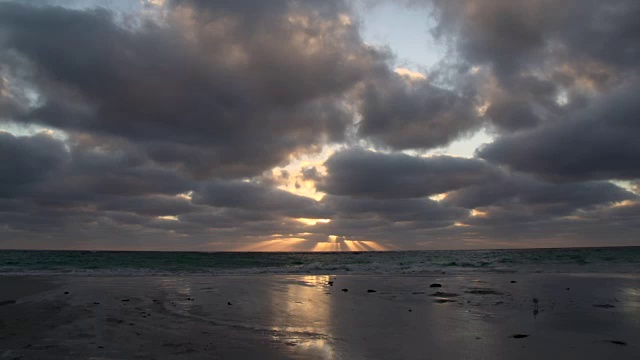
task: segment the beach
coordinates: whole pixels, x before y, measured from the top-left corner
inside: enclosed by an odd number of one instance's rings
[[[640,276],[633,274],[474,273],[414,276],[384,275],[272,275],[169,276],[0,276],[0,359],[375,359],[529,359],[552,358],[575,359],[637,359],[640,355]]]

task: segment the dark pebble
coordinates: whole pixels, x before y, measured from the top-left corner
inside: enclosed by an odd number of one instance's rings
[[[411,308],[410,310],[409,308],[408,312],[412,312]]]
[[[473,288],[464,292],[466,293],[480,295],[502,295],[502,293],[494,290],[493,289],[483,288]]]
[[[425,294],[425,292],[412,292],[413,295],[416,295]]]
[[[627,344],[626,342],[618,340],[610,340],[606,341],[609,342],[613,344],[624,346],[628,345]]]
[[[511,283],[517,283],[517,281],[513,280],[511,281],[509,282]]]
[[[446,303],[451,302],[456,302],[456,300],[446,299],[437,299],[433,301],[436,303],[442,304]]]
[[[615,308],[615,306],[610,304],[594,304],[593,307],[600,308]]]
[[[369,293],[375,293],[376,291],[377,290],[369,289],[366,291]]]
[[[233,304],[230,302],[228,302],[228,305],[231,306]]]
[[[567,291],[569,291],[571,289],[567,287],[566,290]]]
[[[101,303],[97,302],[92,303],[95,305],[99,305]]]
[[[0,306],[8,305],[13,304],[17,303],[16,302],[15,300],[5,300],[7,301],[2,301],[0,302]]]
[[[438,283],[433,283],[435,284],[431,284],[430,287],[433,288],[437,288],[442,287],[442,285]]]
[[[348,292],[348,289],[345,288],[340,291],[347,292]]]
[[[510,337],[512,338],[519,339],[529,337],[529,335],[525,334],[515,334]]]
[[[64,292],[65,295],[69,294],[69,292]]]
[[[442,292],[438,291],[430,295],[430,296],[441,297],[456,297],[460,295],[455,293],[450,293]]]
[[[333,281],[328,281],[328,285],[333,286]]]
[[[123,299],[120,301],[124,302],[128,302],[131,300],[129,299]]]

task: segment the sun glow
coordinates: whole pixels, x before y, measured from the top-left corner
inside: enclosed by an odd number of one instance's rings
[[[325,224],[331,222],[331,220],[329,219],[322,219],[304,218],[296,218],[295,220],[302,223],[306,225],[313,226],[318,224],[319,223]]]
[[[425,80],[427,79],[425,75],[419,72],[413,71],[409,69],[399,67],[394,69],[395,73],[410,80]]]
[[[440,193],[442,194],[438,194],[430,196],[429,195],[429,199],[430,199],[437,202],[441,201],[446,198],[447,194],[448,193]]]
[[[317,151],[305,152],[297,153],[290,156],[290,160],[288,165],[272,168],[269,175],[277,184],[279,189],[287,191],[296,195],[308,197],[320,201],[326,194],[317,190],[316,183],[319,179],[327,175],[327,171],[323,164],[332,155],[337,151],[338,146],[325,146]],[[310,178],[304,175],[304,170],[314,169],[318,178]]]
[[[277,238],[279,239],[266,240],[255,243],[242,246],[238,248],[234,249],[234,251],[255,251],[253,252],[290,251],[297,250],[297,246],[298,246],[308,240],[301,238]]]
[[[330,235],[328,241],[324,242],[318,242],[311,251],[318,252],[330,252],[353,251],[385,251],[390,249],[374,241],[364,240],[339,240],[338,236]]]
[[[159,216],[156,218],[163,220],[173,221],[177,221],[180,220],[176,217],[178,216],[169,215],[165,215],[167,216]]]
[[[486,217],[488,215],[487,212],[482,211],[473,209],[473,210],[470,211],[470,215],[473,217]]]
[[[193,197],[193,191],[188,191],[188,192],[177,194],[176,197],[191,201]]]

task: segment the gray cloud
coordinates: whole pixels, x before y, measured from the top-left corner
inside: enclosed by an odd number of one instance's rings
[[[496,80],[478,84],[479,90],[490,104],[486,114],[497,128],[507,132],[536,126],[542,123],[556,120],[565,111],[581,107],[593,97],[593,92],[605,91],[619,83],[630,74],[637,73],[637,65],[640,55],[638,44],[640,33],[636,19],[640,11],[637,1],[629,0],[600,1],[592,0],[582,1],[574,0],[558,2],[543,0],[524,1],[491,0],[478,7],[476,2],[467,0],[451,1],[432,0],[427,2],[432,6],[438,23],[434,31],[435,36],[442,39],[451,39],[460,62],[469,66],[484,66]],[[566,104],[559,105],[556,101],[560,95]]]
[[[223,208],[244,209],[260,212],[267,212],[276,213],[295,218],[325,218],[331,214],[316,201],[309,198],[300,196],[269,186],[250,182],[236,181],[219,181],[205,183],[201,189],[194,197],[195,202]]]
[[[556,180],[628,179],[640,178],[639,158],[640,144],[637,140],[640,130],[637,119],[640,114],[640,106],[636,98],[639,88],[637,81],[632,84],[618,88],[615,92],[600,99],[588,108],[575,114],[572,118],[530,131],[504,136],[480,149],[477,155],[489,161],[508,165],[514,169],[533,173],[545,178]]]
[[[359,197],[382,198],[418,198],[443,193],[460,188],[479,183],[485,183],[498,174],[495,168],[480,160],[442,156],[423,158],[406,155],[401,153],[390,154],[354,149],[337,153],[327,160],[325,164],[329,175],[319,183],[319,189],[330,194]]]
[[[478,7],[474,0],[428,1],[435,11],[435,36],[451,46],[447,58],[424,73],[426,78],[393,72],[397,60],[389,49],[371,47],[360,38],[358,18],[344,1],[169,1],[160,9],[148,4],[138,11],[99,2],[0,2],[0,124],[40,125],[54,130],[24,137],[0,131],[0,247],[139,249],[233,249],[267,239],[300,238],[310,247],[331,235],[346,239],[372,240],[396,248],[587,244],[632,244],[639,228],[637,185],[640,173],[637,118],[640,112],[634,96],[638,91],[638,5],[636,1],[523,1],[491,0]],[[496,140],[480,149],[474,158],[409,156],[397,150],[440,148],[488,124]],[[284,181],[311,180],[326,196],[318,201],[279,189]],[[297,155],[327,150],[327,143],[340,148],[322,167]],[[284,169],[279,176],[269,173],[274,166],[281,166],[300,159],[302,169]],[[611,179],[627,179],[636,193],[612,184]],[[328,219],[314,224],[297,218]],[[366,151],[356,146],[373,146],[381,152]],[[448,193],[440,202],[428,196]]]
[[[473,100],[452,91],[437,87],[425,79],[414,79],[410,80],[396,74],[386,74],[379,80],[366,85],[362,91],[360,111],[362,118],[358,125],[359,133],[363,136],[396,149],[427,148],[432,148],[445,145],[458,138],[477,129],[482,125],[475,113]]]
[[[64,164],[68,157],[67,153],[62,143],[44,134],[31,137],[17,137],[5,132],[0,132],[0,196],[4,197],[16,195],[30,186],[35,182],[42,181]]]
[[[179,163],[195,173],[228,177],[256,174],[284,160],[289,153],[324,141],[339,140],[352,115],[335,98],[382,64],[377,53],[362,45],[355,27],[342,23],[335,7],[323,6],[324,12],[319,12],[309,4],[297,4],[286,2],[253,8],[237,7],[223,2],[195,4],[188,2],[178,2],[171,7],[165,25],[148,22],[133,27],[120,24],[115,15],[105,10],[72,10],[55,7],[32,7],[9,3],[0,4],[3,56],[11,57],[15,66],[22,66],[23,80],[41,94],[41,102],[17,115],[17,120],[42,123],[65,129],[123,136],[144,146],[155,160],[166,163]]]

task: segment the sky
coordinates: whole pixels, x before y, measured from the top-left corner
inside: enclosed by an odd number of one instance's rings
[[[320,0],[226,1],[182,0],[100,1],[66,0],[32,1],[0,1],[0,248],[49,249],[241,251],[297,251],[463,249],[640,245],[640,76],[640,3],[635,0],[483,0]]]

